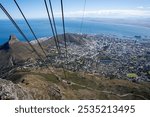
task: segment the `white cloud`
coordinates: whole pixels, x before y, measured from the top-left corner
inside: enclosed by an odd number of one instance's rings
[[[150,10],[132,9],[123,9],[117,10],[119,9],[115,10],[116,9],[110,10],[106,10],[102,9],[104,10],[97,10],[85,11],[85,17],[150,17]],[[82,17],[83,13],[83,11],[77,11],[75,12],[65,12],[65,16],[68,17]],[[59,13],[54,14],[57,16],[61,16],[61,14]]]
[[[143,6],[139,6],[136,8],[140,9],[144,9],[144,7]]]

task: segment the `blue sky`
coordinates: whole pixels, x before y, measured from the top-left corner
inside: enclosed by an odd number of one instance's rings
[[[87,1],[86,8],[85,17],[150,17],[150,0],[85,0]],[[28,18],[46,18],[47,16],[46,11],[44,5],[44,0],[17,0],[20,5],[21,6],[23,11],[27,17]],[[81,17],[83,13],[84,0],[63,0],[64,4],[64,9],[66,18],[67,17]],[[3,6],[5,6],[12,16],[16,18],[21,18],[21,16],[14,3],[13,0],[0,0],[0,4],[1,2]],[[60,0],[51,0],[53,5],[54,11],[56,17],[60,17],[61,16],[60,9]],[[6,18],[6,17],[0,9],[0,18],[2,19]]]

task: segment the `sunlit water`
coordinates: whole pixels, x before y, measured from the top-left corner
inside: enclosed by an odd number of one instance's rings
[[[81,27],[81,20],[79,19],[67,19],[65,20],[66,32],[71,33],[77,33],[96,34],[108,34],[122,36],[127,36],[134,37],[135,35],[142,36],[150,36],[150,28],[148,28],[140,26],[131,25],[107,23],[102,22],[86,21],[83,24],[82,30]],[[38,38],[44,37],[48,37],[52,36],[52,31],[48,20],[46,19],[41,19],[37,20],[29,20],[29,22],[31,25],[35,33]],[[0,44],[1,44],[7,41],[9,37],[9,35],[13,34],[17,36],[20,40],[24,41],[24,39],[19,33],[9,20],[0,20]],[[29,40],[33,40],[34,38],[32,34],[27,26],[23,20],[17,20],[17,23],[23,31],[28,38]],[[62,21],[60,19],[56,19],[56,26],[59,34],[63,33],[62,25]]]

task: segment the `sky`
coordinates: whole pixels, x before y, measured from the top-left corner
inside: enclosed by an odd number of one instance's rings
[[[85,17],[113,18],[121,18],[136,17],[149,18],[150,16],[150,0],[86,0],[85,14]],[[44,6],[44,0],[17,0],[22,9],[22,10],[27,18],[33,19],[40,18],[47,18],[46,10]],[[64,11],[65,17],[81,17],[83,16],[84,2],[85,0],[63,0],[64,6]],[[8,11],[14,18],[18,19],[22,18],[13,0],[0,0],[0,2]],[[53,6],[55,17],[59,17],[61,16],[60,7],[60,0],[51,0]],[[0,19],[5,19],[7,18],[4,13],[0,9]]]

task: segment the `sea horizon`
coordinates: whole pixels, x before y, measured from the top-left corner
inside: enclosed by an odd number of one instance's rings
[[[82,27],[81,24],[82,19],[78,17],[79,18],[65,18],[66,33],[73,33],[88,34],[99,35],[103,34],[108,35],[114,35],[120,37],[127,37],[142,36],[148,38],[150,37],[150,33],[149,35],[150,30],[149,25],[146,25],[147,22],[148,19],[142,19],[129,19],[131,20],[126,19],[123,21],[122,21],[118,18],[88,18],[90,17],[85,18]],[[37,18],[35,19],[29,19],[29,23],[30,23],[35,33],[38,38],[49,37],[53,37],[50,25],[48,19],[44,18]],[[26,41],[23,38],[12,24],[8,19],[1,19],[0,22],[1,27],[0,30],[0,45],[8,41],[10,35],[14,35],[17,36],[18,39],[22,41]],[[30,41],[35,39],[23,19],[17,19],[15,20],[20,27]],[[56,20],[56,27],[59,35],[63,33],[62,23],[61,18],[55,18]],[[139,23],[138,24],[138,20],[143,20],[143,22],[146,22],[146,23]],[[137,22],[135,22],[136,20],[137,20]]]

